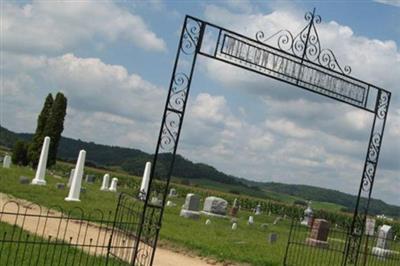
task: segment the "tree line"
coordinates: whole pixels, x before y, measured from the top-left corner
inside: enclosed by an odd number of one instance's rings
[[[50,143],[47,163],[47,167],[54,165],[56,161],[57,152],[62,133],[64,129],[64,122],[66,114],[67,99],[62,92],[57,92],[55,99],[50,92],[46,98],[42,109],[38,117],[36,130],[30,142],[22,140],[19,140],[15,142],[12,155],[12,160],[14,164],[24,165],[25,166],[30,165],[34,168],[36,168],[38,164],[43,143],[46,136],[49,136],[51,139]]]

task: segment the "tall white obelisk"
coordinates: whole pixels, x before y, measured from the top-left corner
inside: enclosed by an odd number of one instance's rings
[[[47,164],[48,154],[50,142],[50,137],[46,136],[43,143],[39,161],[36,172],[35,177],[32,181],[31,184],[36,185],[46,185],[45,176]]]
[[[83,174],[84,167],[85,163],[86,152],[85,150],[81,150],[77,161],[73,177],[70,188],[68,197],[64,199],[67,201],[80,201],[79,197],[80,195],[81,185]]]

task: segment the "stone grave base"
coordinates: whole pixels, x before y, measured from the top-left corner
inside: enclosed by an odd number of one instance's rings
[[[387,258],[391,256],[396,254],[396,253],[398,254],[399,253],[388,249],[385,249],[377,247],[373,247],[372,252],[373,255],[378,256],[382,258]]]
[[[310,245],[310,246],[322,248],[327,248],[329,245],[327,241],[322,241],[311,238],[307,238],[306,240],[306,244]]]
[[[180,213],[180,216],[187,218],[194,219],[199,219],[200,217],[200,212],[196,211],[193,211],[182,209]]]
[[[229,218],[228,216],[224,215],[217,214],[209,212],[203,211],[201,211],[201,215],[202,214],[209,216],[220,218],[225,218],[225,219]]]

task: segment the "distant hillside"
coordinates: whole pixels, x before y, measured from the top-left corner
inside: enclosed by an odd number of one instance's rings
[[[289,198],[291,202],[298,199],[333,203],[339,205],[344,206],[343,211],[351,212],[356,200],[356,196],[334,190],[304,185],[293,185],[270,182],[266,183],[253,181],[228,175],[219,171],[213,167],[202,163],[195,163],[177,154],[173,175],[177,180],[190,182],[196,185],[227,191],[229,192],[279,200],[283,197]],[[136,149],[113,146],[102,145],[94,143],[62,137],[59,148],[58,157],[63,160],[71,161],[75,161],[80,149],[85,149],[87,152],[87,161],[98,167],[118,167],[131,174],[138,175],[142,175],[145,162],[152,159],[152,155]],[[400,217],[400,207],[387,204],[381,200],[373,199],[370,205],[370,213],[375,215],[383,213],[388,216]],[[15,133],[4,128],[0,127],[0,145],[11,148],[17,139],[30,140],[33,134]],[[155,173],[165,173],[171,154],[159,154],[159,163]],[[275,196],[280,194],[279,198]]]
[[[353,207],[356,200],[356,196],[344,193],[336,190],[328,189],[318,187],[303,185],[297,185],[277,183],[272,182],[270,183],[262,183],[261,186],[266,190],[294,196],[315,201],[328,202],[332,202],[346,207],[345,211],[349,212],[353,211]],[[373,199],[370,204],[370,214],[383,214],[395,217],[400,217],[400,207],[388,204],[381,200],[377,199]]]

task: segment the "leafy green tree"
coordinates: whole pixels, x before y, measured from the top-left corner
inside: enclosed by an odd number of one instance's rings
[[[67,98],[63,94],[59,92],[56,96],[53,104],[51,110],[51,112],[44,129],[44,133],[51,138],[47,166],[49,167],[55,164],[56,160],[57,152],[62,133],[64,129],[64,122],[66,114],[67,102]]]
[[[28,154],[28,159],[33,167],[36,168],[39,161],[40,154],[44,139],[45,135],[46,137],[45,128],[51,114],[53,103],[54,102],[52,94],[48,94],[46,98],[45,102],[40,114],[39,114],[37,122],[37,127],[34,135],[32,139],[32,143],[29,145]]]
[[[28,143],[24,141],[18,140],[15,144],[12,153],[12,160],[13,164],[17,164],[25,166],[28,165],[29,161],[28,160]]]

